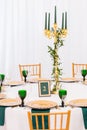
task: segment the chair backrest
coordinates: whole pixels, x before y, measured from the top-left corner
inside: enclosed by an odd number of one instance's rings
[[[80,76],[81,78],[81,70],[83,69],[87,69],[87,64],[82,64],[72,63],[72,77],[77,77],[78,74],[78,78]]]
[[[29,126],[30,130],[69,130],[70,119],[70,115],[71,111],[68,111],[64,112],[58,112],[50,113],[52,112],[46,113],[34,113],[28,112],[28,118]],[[35,129],[33,128],[33,124],[32,120],[33,116],[34,116],[36,123]],[[47,122],[44,121],[46,116],[48,117],[48,122],[46,121]],[[48,123],[48,128],[45,128],[45,123]],[[43,124],[42,125],[41,127],[43,128],[39,128],[39,123]],[[41,115],[41,122],[39,122],[39,119]]]
[[[41,64],[23,64],[25,65],[19,64],[19,68],[21,79],[22,81],[23,79],[22,71],[24,70],[28,70],[28,74],[29,73],[31,77],[41,78]]]

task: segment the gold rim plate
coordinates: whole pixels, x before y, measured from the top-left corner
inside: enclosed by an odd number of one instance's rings
[[[52,108],[58,106],[56,102],[45,100],[39,100],[35,101],[27,102],[26,105],[32,108],[37,109],[45,109]]]
[[[14,98],[16,99],[10,98],[4,98],[6,99],[1,99],[0,102],[0,106],[16,106],[21,104],[21,103],[20,99]]]
[[[87,99],[78,99],[74,100],[71,100],[68,104],[74,107],[87,107]]]
[[[2,99],[6,97],[6,95],[1,93],[0,94],[0,99]]]

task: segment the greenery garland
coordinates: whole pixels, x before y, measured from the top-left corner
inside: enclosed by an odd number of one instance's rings
[[[59,48],[63,46],[64,45],[63,42],[64,41],[63,38],[63,30],[59,28],[58,28],[55,33],[54,28],[52,28],[52,32],[54,36],[54,41],[53,46],[54,44],[53,48],[50,46],[48,46],[48,54],[49,52],[51,57],[53,61],[53,63],[52,76],[55,82],[53,90],[55,90],[56,91],[59,87],[59,79],[62,74],[62,69],[60,67],[60,63],[61,65],[60,59],[58,53]]]

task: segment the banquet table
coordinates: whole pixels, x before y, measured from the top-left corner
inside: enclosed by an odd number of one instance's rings
[[[6,108],[5,113],[5,122],[4,126],[0,126],[0,130],[29,130],[29,125],[28,123],[27,112],[32,110],[31,109],[30,107],[22,107],[16,106],[18,107],[10,107]],[[27,83],[27,84],[16,86],[15,87],[5,86],[2,93],[6,94],[6,97],[9,98],[18,98],[18,90],[23,89],[27,90],[27,95],[25,99],[25,105],[28,101],[43,100],[47,100],[56,102],[59,106],[61,101],[58,95],[59,94],[51,94],[51,96],[45,97],[39,97],[38,90],[38,84],[36,83]],[[87,85],[83,84],[80,82],[78,83],[61,83],[61,88],[66,89],[67,91],[67,96],[65,100],[66,103],[73,99],[85,98],[86,100],[87,96]],[[82,111],[80,107],[75,107],[73,108],[69,106],[66,107],[62,108],[53,108],[49,111],[52,112],[61,111],[70,110],[71,110],[70,129],[68,130],[85,130],[83,119]]]

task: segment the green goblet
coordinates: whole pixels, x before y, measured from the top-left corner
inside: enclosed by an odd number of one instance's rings
[[[24,100],[26,96],[27,92],[26,90],[19,90],[18,92],[20,99],[21,97],[21,101],[22,101],[20,106],[23,107],[24,107]]]
[[[5,74],[0,74],[0,78],[1,86],[3,85],[3,82],[5,78]]]
[[[28,70],[24,70],[23,69],[22,74],[24,78],[24,82],[26,82],[28,80],[26,79],[28,75]]]
[[[83,69],[81,70],[81,74],[83,77],[83,81],[85,81],[85,78],[87,74],[87,69]]]
[[[59,93],[59,96],[61,100],[61,105],[59,106],[64,107],[65,106],[64,101],[64,100],[67,95],[67,90],[61,89],[60,89],[58,95]]]

